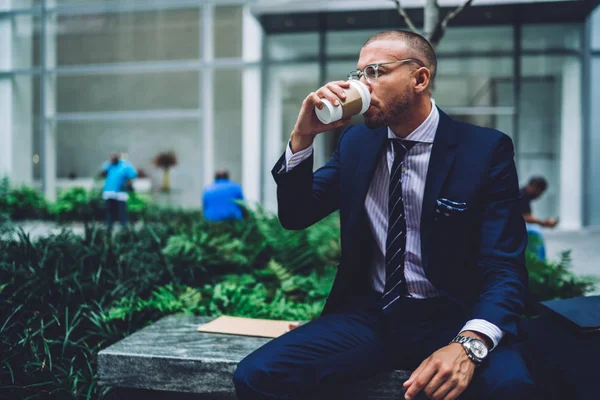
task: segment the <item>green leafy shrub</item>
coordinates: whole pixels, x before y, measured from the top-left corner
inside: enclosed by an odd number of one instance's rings
[[[56,202],[51,209],[60,221],[80,220],[87,221],[93,220],[94,212],[90,204],[90,195],[86,189],[81,187],[74,187],[63,190],[59,194]]]
[[[49,206],[43,195],[38,190],[25,186],[13,188],[10,185],[8,179],[4,178],[0,183],[0,213],[10,216],[13,220],[34,219],[43,219],[48,217],[49,210]]]
[[[8,225],[0,226],[0,366],[0,398],[97,398],[101,393],[95,378],[96,352],[163,316],[174,313],[209,315],[224,314],[303,320],[315,317],[320,311],[336,270],[330,265],[303,275],[288,272],[278,260],[284,258],[283,249],[276,241],[266,239],[257,228],[259,216],[252,215],[246,223],[209,224],[195,219],[201,214],[175,211],[157,223],[147,223],[140,228],[122,232],[112,236],[95,226],[87,226],[81,237],[67,230],[36,240]],[[309,247],[310,240],[302,239],[299,243]],[[324,264],[322,256],[315,254],[313,258]],[[75,196],[75,204],[84,204]],[[270,218],[268,223],[278,223],[276,219]],[[209,232],[209,237],[202,236],[201,232]]]
[[[62,222],[75,221],[100,221],[104,220],[105,207],[101,192],[97,190],[88,191],[84,188],[80,187],[75,187],[64,190],[60,193],[56,202],[52,207],[52,211],[57,220]],[[142,195],[133,192],[129,194],[127,204],[131,221],[135,221],[143,217],[143,215],[148,207],[149,200]]]
[[[560,254],[560,259],[556,262],[545,260],[540,260],[533,251],[526,252],[526,260],[529,276],[529,290],[532,302],[544,301],[553,299],[579,297],[594,291],[597,281],[594,277],[578,276],[571,272],[571,260],[570,251],[565,251]]]
[[[127,206],[128,211],[132,217],[136,219],[142,215],[147,210],[149,203],[149,199],[146,197],[136,192],[131,192],[128,197]]]

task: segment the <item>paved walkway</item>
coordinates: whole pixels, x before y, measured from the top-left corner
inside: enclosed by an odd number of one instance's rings
[[[544,236],[546,241],[547,253],[548,258],[552,260],[558,260],[560,252],[566,250],[572,250],[572,271],[579,275],[592,275],[600,278],[600,228],[574,231],[544,230]],[[19,224],[33,238],[52,233],[57,233],[64,227],[58,224],[45,221],[26,221]],[[68,225],[76,234],[81,234],[85,231],[82,223],[73,223]],[[597,290],[594,294],[600,294],[600,283]],[[114,228],[118,230],[118,223]]]

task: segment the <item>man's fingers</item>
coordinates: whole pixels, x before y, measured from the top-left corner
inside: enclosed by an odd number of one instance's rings
[[[442,397],[435,397],[433,396],[436,391],[443,386],[450,383],[450,387],[446,391],[446,392],[453,388],[456,383],[452,383],[451,377],[451,373],[447,372],[443,372],[442,368],[438,368],[437,372],[427,384],[423,390],[429,398],[437,399]]]
[[[445,397],[440,398],[443,400],[453,400],[457,399],[460,394],[464,391],[464,388],[459,387],[455,387],[455,388],[449,391],[445,396]]]
[[[323,106],[321,99],[315,92],[311,92],[306,98],[304,101],[304,105],[310,108],[315,107],[316,107],[322,110]]]
[[[403,386],[406,387],[410,386],[414,381],[415,378],[419,375],[421,371],[427,363],[429,359],[426,359],[421,363],[417,369],[415,369],[407,381],[404,382]]]
[[[441,399],[445,399],[445,397],[449,392],[455,388],[456,384],[456,383],[451,380],[446,380],[448,381],[443,382],[435,391],[430,394],[429,393],[427,394],[429,398],[437,400]]]
[[[425,368],[415,377],[413,382],[408,389],[405,395],[405,400],[410,400],[426,386],[430,381],[437,371],[430,361]]]
[[[343,88],[346,88],[350,87],[350,83],[347,81],[343,81],[339,80],[341,81],[333,81],[328,83],[327,85],[331,85],[331,84],[339,86]]]
[[[327,99],[335,106],[339,105],[340,103],[339,97],[335,94],[327,87],[322,87],[318,92],[319,95]]]
[[[326,85],[326,88],[330,90],[333,93],[342,100],[345,100],[346,96],[344,89],[339,85],[335,83],[330,83]]]

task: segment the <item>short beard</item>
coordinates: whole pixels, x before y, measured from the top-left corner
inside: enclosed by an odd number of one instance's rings
[[[395,125],[406,119],[406,116],[412,108],[412,97],[407,87],[401,94],[399,99],[389,107],[389,111],[385,112],[378,109],[377,114],[367,119],[366,117],[364,122],[367,127],[371,129],[374,129],[386,126]]]

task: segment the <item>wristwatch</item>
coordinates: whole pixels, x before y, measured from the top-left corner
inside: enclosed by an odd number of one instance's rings
[[[473,361],[476,366],[479,366],[488,355],[488,350],[485,344],[481,341],[475,338],[458,335],[449,343],[458,343],[462,345],[465,350],[468,357]]]

